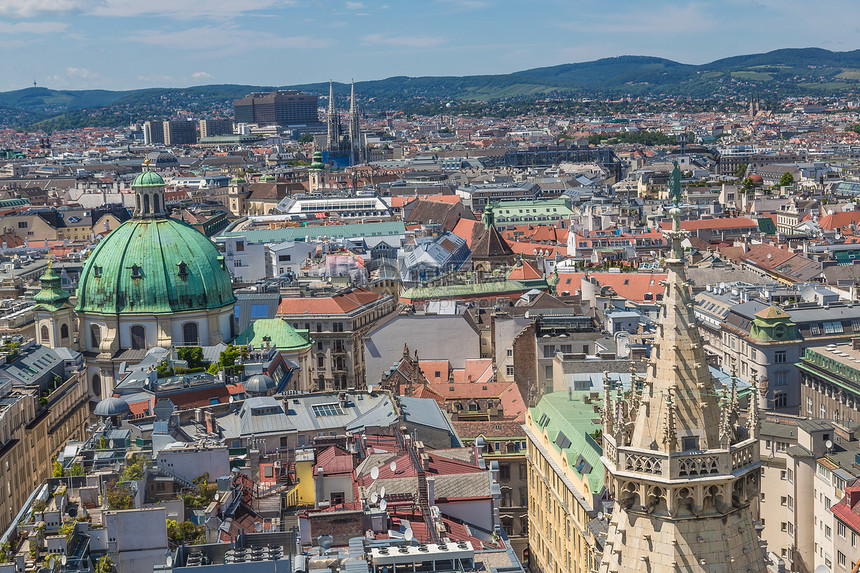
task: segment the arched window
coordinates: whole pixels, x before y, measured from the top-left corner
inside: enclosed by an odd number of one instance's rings
[[[49,335],[49,330],[47,326],[46,325],[42,325],[40,330],[41,336],[41,341],[40,339],[41,344],[45,344],[49,343],[50,336]]]
[[[137,350],[146,348],[146,343],[145,330],[144,326],[140,325],[135,325],[130,328],[131,340],[131,348]]]
[[[137,210],[139,214],[141,210],[141,199],[139,193],[136,197]]]
[[[91,326],[91,347],[96,350],[99,349],[101,342],[101,329],[99,325],[93,324]]]
[[[198,327],[197,322],[188,322],[183,325],[183,341],[185,345],[192,346],[199,344]]]
[[[236,329],[235,318],[234,314],[231,314],[229,318],[230,318],[230,338],[231,340],[235,338],[236,336]]]
[[[148,193],[147,195],[144,195],[143,200],[144,206],[143,213],[145,214],[149,214],[150,212],[150,201]]]
[[[95,374],[92,378],[92,390],[93,394],[97,397],[101,396],[101,380],[99,375]]]
[[[160,212],[160,203],[159,196],[160,195],[157,194],[153,195],[154,211],[156,213]]]
[[[67,324],[63,324],[62,323],[60,332],[61,336],[61,340],[65,340],[69,338],[69,328]]]

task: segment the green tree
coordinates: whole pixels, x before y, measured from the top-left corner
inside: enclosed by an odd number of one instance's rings
[[[0,563],[6,563],[9,558],[9,554],[11,550],[11,541],[4,541],[0,547]]]
[[[302,133],[298,139],[298,143],[305,144],[313,142],[314,139],[312,134],[305,132],[307,133]]]
[[[781,177],[778,184],[781,187],[786,186],[790,186],[794,183],[794,179],[793,175],[789,172],[785,172]]]
[[[85,475],[84,466],[79,462],[74,462],[68,471],[66,475],[73,476],[81,476]]]
[[[98,559],[96,567],[96,573],[113,573],[114,569],[114,565],[108,554]]]
[[[203,535],[205,531],[205,526],[199,526],[190,521],[176,522],[178,521],[167,519],[167,528],[168,538],[171,543],[178,545],[183,543],[190,544],[197,544],[204,542]]]
[[[846,128],[846,131],[851,131],[856,133],[860,133],[860,124],[855,123],[851,125]]]
[[[68,543],[74,534],[75,526],[74,521],[69,521],[62,524],[59,529],[59,534],[65,536]]]
[[[65,473],[65,470],[63,466],[59,461],[55,459],[53,466],[52,473],[52,477],[64,477]]]
[[[748,167],[748,164],[744,163],[740,163],[734,172],[735,177],[740,178],[744,176]]]
[[[147,465],[146,462],[146,458],[142,455],[135,455],[125,467],[120,477],[120,481],[127,481],[141,479],[144,477]]]

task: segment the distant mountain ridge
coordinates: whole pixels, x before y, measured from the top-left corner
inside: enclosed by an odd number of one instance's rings
[[[624,56],[524,70],[507,74],[460,76],[393,77],[356,83],[356,91],[368,109],[396,108],[413,104],[417,101],[489,101],[502,99],[577,96],[663,95],[702,98],[714,95],[825,95],[860,91],[860,51],[834,52],[819,48],[791,48],[756,54],[735,56],[700,65],[685,64],[662,58],[643,56]],[[169,114],[176,109],[211,109],[214,105],[229,110],[230,101],[253,91],[269,91],[274,87],[224,84],[176,88],[155,88],[121,91],[95,90],[58,90],[36,87],[0,93],[0,124],[31,124],[58,118],[81,122],[90,117],[94,125],[119,125],[130,120]],[[328,84],[316,83],[284,86],[327,96]],[[336,97],[344,99],[349,89],[348,84],[335,84]]]

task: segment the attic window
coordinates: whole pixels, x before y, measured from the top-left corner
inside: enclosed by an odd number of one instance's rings
[[[579,455],[575,463],[575,467],[578,472],[583,475],[590,473],[593,467],[584,459],[582,455]]]
[[[142,271],[142,267],[136,264],[135,264],[131,266],[131,277],[134,279],[141,279],[143,278]]]
[[[567,436],[561,431],[559,431],[555,440],[555,444],[561,449],[566,449],[571,446],[571,442]]]
[[[179,270],[178,271],[178,276],[182,278],[187,278],[188,275],[187,264],[183,262],[179,262],[177,265]]]
[[[102,275],[102,267],[100,266],[94,266],[93,269],[93,276],[96,278],[100,278]]]

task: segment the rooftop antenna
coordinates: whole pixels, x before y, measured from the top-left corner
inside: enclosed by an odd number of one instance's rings
[[[33,85],[34,88],[37,87],[37,83],[35,79],[34,78]]]

